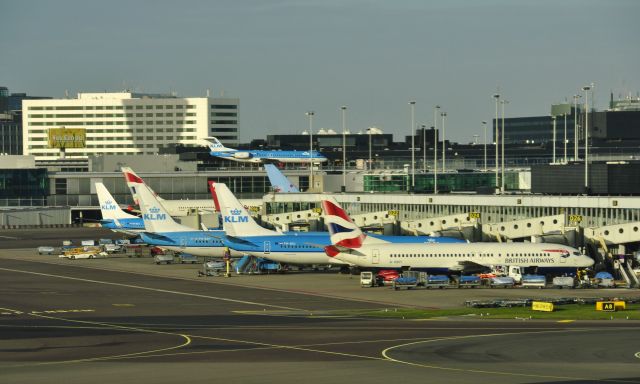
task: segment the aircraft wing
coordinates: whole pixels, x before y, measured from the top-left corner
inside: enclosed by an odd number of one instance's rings
[[[450,268],[451,270],[464,271],[462,272],[480,271],[484,270],[488,268],[488,266],[471,261],[463,260],[464,261],[459,261],[456,266]]]
[[[169,237],[155,233],[151,232],[143,232],[145,236],[147,236],[152,239],[158,240],[175,243],[175,240]]]
[[[227,235],[223,237],[223,240],[227,240],[231,243],[235,243],[240,244],[246,246],[259,247],[259,245],[250,241],[238,237]]]

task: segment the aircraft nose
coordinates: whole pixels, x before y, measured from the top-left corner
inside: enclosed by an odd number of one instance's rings
[[[591,257],[584,255],[582,256],[583,262],[584,267],[590,267],[594,265],[595,263],[594,259],[591,258]]]

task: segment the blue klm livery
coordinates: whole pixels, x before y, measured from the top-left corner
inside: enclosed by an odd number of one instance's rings
[[[282,163],[319,163],[326,162],[328,159],[318,151],[275,150],[240,150],[225,147],[217,138],[212,137],[195,141],[210,148],[210,154],[215,157],[240,162],[263,163],[275,162]]]
[[[106,188],[102,183],[96,182],[95,187],[99,202],[102,215],[101,226],[115,231],[130,234],[136,234],[139,232],[144,230],[144,224],[142,219],[134,215],[125,212],[120,208]]]
[[[196,256],[219,257],[223,256],[225,252],[225,247],[222,241],[225,232],[219,230],[209,231],[195,230],[175,222],[173,218],[169,215],[157,198],[145,184],[137,184],[136,187],[145,228],[145,231],[140,233],[142,240],[148,244],[161,247],[172,251],[189,253]]]

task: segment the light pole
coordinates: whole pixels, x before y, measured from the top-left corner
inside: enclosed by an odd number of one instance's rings
[[[498,159],[499,153],[498,155],[499,149],[498,145],[499,143],[499,128],[498,111],[498,107],[500,98],[500,94],[494,94],[493,96],[496,102],[495,107],[495,187],[498,188],[500,184],[499,183],[499,176]]]
[[[426,168],[427,170],[426,161],[426,125],[421,125],[422,131],[423,141],[423,145],[422,149],[423,153],[423,173],[426,174]]]
[[[579,146],[578,129],[578,99],[582,96],[580,95],[575,95],[573,96],[574,100],[574,110],[573,114],[574,118],[574,161],[578,161],[578,150]]]
[[[585,127],[584,133],[585,139],[585,173],[584,177],[585,183],[585,193],[587,194],[589,193],[588,174],[588,150],[589,140],[588,133],[589,135],[588,128],[588,116],[589,110],[588,97],[588,93],[590,89],[591,91],[591,86],[585,86],[581,89],[585,92],[585,123],[584,121]]]
[[[484,170],[486,173],[487,169],[487,123],[486,121],[482,121],[484,132]]]
[[[309,111],[305,113],[308,116],[309,120],[309,130],[310,140],[309,163],[309,168],[310,172],[309,181],[309,186],[308,190],[311,190],[313,187],[313,153],[312,155],[313,147],[313,117],[316,113],[313,111]]]
[[[552,117],[553,128],[552,133],[553,131],[552,140],[552,163],[555,164],[556,162],[556,117],[554,114]]]
[[[372,127],[367,128],[367,129],[369,136],[369,171],[373,170],[372,169],[372,128],[374,127]]]
[[[442,121],[443,142],[442,155],[442,170],[443,176],[446,171],[446,162],[445,164],[446,158],[446,147],[445,126],[445,119],[447,115],[446,111],[441,113]]]
[[[565,111],[564,116],[564,164],[567,164],[567,115]]]
[[[437,165],[438,141],[437,128],[436,130],[434,125],[433,130],[434,128],[434,194],[437,194],[438,191],[437,186],[437,174],[438,170]],[[435,119],[434,122],[435,124]]]
[[[411,114],[411,163],[411,168],[412,172],[411,181],[411,190],[415,190],[415,106],[416,102],[414,101],[409,102]]]
[[[342,136],[343,171],[343,177],[342,192],[346,192],[346,113],[347,107],[345,106],[341,106],[342,116]]]
[[[506,100],[501,100],[502,112],[502,121],[501,144],[501,193],[505,193],[505,151],[504,147],[505,143],[505,104],[510,103]]]

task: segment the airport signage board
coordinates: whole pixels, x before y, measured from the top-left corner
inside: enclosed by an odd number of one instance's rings
[[[580,223],[582,220],[582,216],[580,215],[571,214],[573,215],[569,215],[569,222],[576,223]]]
[[[600,301],[596,302],[596,310],[599,311],[614,312],[618,310],[622,310],[626,309],[626,302],[622,301]]]
[[[470,212],[469,214],[469,218],[472,219],[480,219],[481,217],[481,213],[479,212]]]
[[[50,128],[48,131],[48,144],[49,148],[86,148],[86,129],[82,128],[74,128],[70,129],[66,128]]]
[[[537,311],[553,312],[554,310],[554,304],[549,302],[545,302],[533,301],[532,304],[532,310]]]
[[[571,109],[572,105],[567,103],[562,103],[564,104],[556,104],[552,105],[551,110],[551,116],[555,116],[570,115],[571,113]]]

